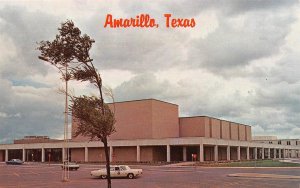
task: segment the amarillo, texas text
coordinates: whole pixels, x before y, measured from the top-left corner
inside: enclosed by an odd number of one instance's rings
[[[138,15],[134,18],[119,18],[115,19],[111,14],[107,14],[106,19],[104,24],[104,28],[110,27],[111,28],[133,28],[137,27],[142,28],[157,28],[160,26],[159,25],[154,18],[151,18],[149,14],[142,14]],[[186,28],[192,28],[196,26],[196,22],[194,18],[177,18],[172,16],[172,14],[164,14],[165,23],[165,27],[168,28],[181,28],[179,27]]]

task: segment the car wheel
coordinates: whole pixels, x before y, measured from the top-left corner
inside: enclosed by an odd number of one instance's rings
[[[131,173],[126,176],[130,179],[133,179],[134,177],[135,176]]]
[[[106,179],[106,175],[101,175],[100,178],[102,179]]]

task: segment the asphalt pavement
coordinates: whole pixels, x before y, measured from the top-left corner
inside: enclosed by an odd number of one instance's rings
[[[277,178],[274,176],[281,177],[286,177],[291,176],[295,177],[300,176],[300,168],[230,168],[208,167],[204,167],[150,166],[145,166],[138,165],[131,168],[143,168],[143,175],[135,179],[112,179],[112,186],[114,188],[172,188],[225,188],[229,187],[236,188],[244,187],[273,188],[300,188],[300,179],[294,178]],[[30,188],[34,187],[41,188],[51,188],[62,187],[83,188],[106,187],[106,180],[95,178],[90,176],[90,171],[97,169],[104,166],[92,164],[81,164],[79,171],[72,171],[68,174],[70,178],[68,182],[62,182],[62,171],[60,165],[50,165],[38,163],[33,163],[17,166],[7,165],[3,163],[0,163],[0,188]],[[231,174],[267,174],[272,175],[275,177],[228,176]]]

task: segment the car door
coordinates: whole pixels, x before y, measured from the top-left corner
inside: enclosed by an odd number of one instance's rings
[[[120,166],[120,176],[123,177],[127,177],[127,173],[126,168],[125,166]]]
[[[113,177],[117,177],[117,174],[115,170],[115,167],[111,167],[110,170],[110,176]]]
[[[121,172],[120,167],[115,167],[115,171],[116,177],[122,177],[122,176]]]

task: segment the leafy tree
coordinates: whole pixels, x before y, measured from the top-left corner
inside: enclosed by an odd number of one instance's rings
[[[75,136],[81,135],[90,137],[91,140],[100,140],[104,145],[106,160],[107,180],[108,188],[111,188],[110,167],[108,144],[108,137],[116,131],[114,127],[115,121],[114,112],[110,109],[108,105],[104,103],[103,94],[102,78],[93,64],[93,59],[90,58],[89,51],[95,41],[85,34],[81,35],[80,29],[76,27],[73,22],[69,20],[63,23],[62,23],[60,28],[58,28],[59,32],[56,37],[52,42],[48,41],[42,41],[38,43],[38,50],[40,50],[41,54],[38,58],[50,63],[54,66],[57,67],[66,82],[71,79],[81,81],[89,81],[99,90],[99,97],[91,96],[78,96],[80,97],[70,96],[72,104],[69,107],[73,117],[78,121],[78,127],[75,133]]]

